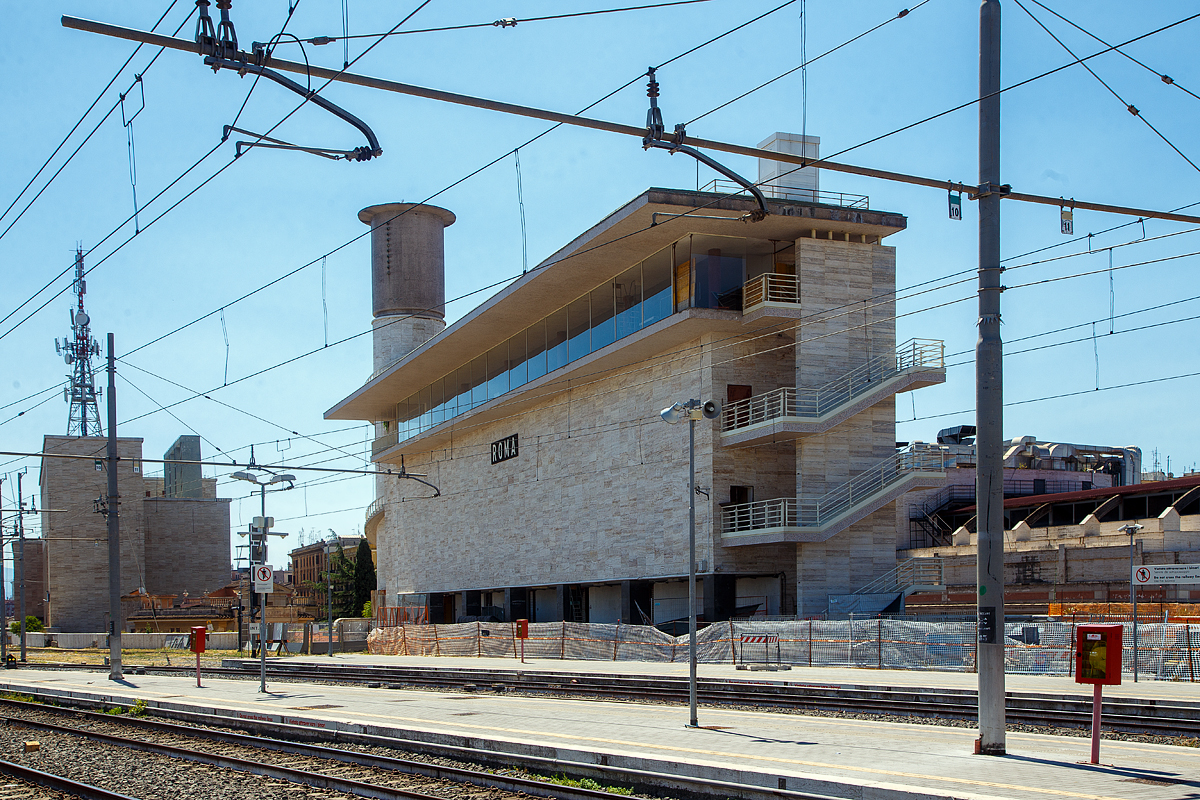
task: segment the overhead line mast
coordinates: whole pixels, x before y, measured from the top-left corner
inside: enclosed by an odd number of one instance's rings
[[[90,332],[90,318],[84,309],[84,296],[86,288],[83,251],[77,246],[75,266],[74,290],[77,298],[76,307],[71,310],[72,333],[61,340],[55,339],[56,351],[73,370],[68,376],[69,384],[64,390],[64,398],[70,405],[67,435],[83,437],[104,435],[98,409],[98,397],[102,391],[96,388],[94,370],[91,359],[99,354],[99,345]]]

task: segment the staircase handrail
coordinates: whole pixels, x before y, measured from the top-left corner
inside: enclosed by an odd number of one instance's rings
[[[945,448],[938,445],[916,444],[884,459],[816,499],[777,498],[725,507],[722,517],[722,531],[729,532],[778,527],[819,527],[914,472],[944,472]]]
[[[896,350],[873,358],[836,379],[816,388],[785,387],[746,399],[727,404],[722,415],[722,431],[730,431],[782,417],[819,417],[847,403],[883,382],[914,368],[935,369],[944,368],[944,341],[914,338],[898,346]]]

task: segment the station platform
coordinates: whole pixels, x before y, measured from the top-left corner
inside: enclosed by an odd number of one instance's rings
[[[550,756],[560,761],[610,765],[858,800],[931,800],[935,798],[1043,800],[1172,800],[1200,796],[1200,751],[1186,747],[1114,741],[1102,741],[1100,765],[1086,764],[1091,747],[1088,738],[1009,732],[1006,757],[973,756],[974,729],[700,707],[698,728],[689,728],[687,707],[469,692],[386,689],[275,681],[263,695],[256,680],[205,678],[199,689],[194,677],[131,675],[115,683],[104,673],[15,669],[0,673],[0,688],[93,698],[130,705],[136,698],[168,710],[213,713],[238,719],[299,725],[312,729],[345,730],[504,753]],[[499,659],[398,657],[346,654],[286,660],[355,665],[372,664],[440,668],[686,676],[687,664],[539,661],[525,663]],[[801,668],[775,673],[738,671],[731,665],[704,665],[699,668],[701,678],[774,681],[821,686],[882,686],[975,688],[974,674]],[[1197,700],[1196,685],[1147,682],[1106,688],[1106,694]],[[1008,690],[1047,694],[1085,694],[1069,679],[1009,675]]]

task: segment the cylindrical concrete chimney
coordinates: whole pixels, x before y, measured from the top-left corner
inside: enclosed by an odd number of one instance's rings
[[[444,329],[445,280],[444,275],[444,228],[455,222],[454,213],[440,207],[408,203],[390,203],[365,208],[357,214],[362,222],[371,225],[372,262],[373,356],[374,370],[378,371],[399,360]]]

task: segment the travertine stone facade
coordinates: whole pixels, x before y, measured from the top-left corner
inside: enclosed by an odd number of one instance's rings
[[[42,509],[47,511],[43,519],[43,535],[46,540],[50,599],[47,622],[65,631],[99,632],[108,630],[109,600],[109,573],[106,517],[94,511],[94,501],[107,495],[106,439],[98,437],[77,438],[45,436],[42,452],[86,456],[91,458],[43,458],[41,472]],[[121,594],[127,594],[144,583],[141,566],[145,559],[145,530],[143,514],[142,438],[118,438],[118,477],[121,567]]]
[[[805,316],[795,357],[796,385],[815,388],[823,386],[876,358],[895,351],[895,249],[886,246],[803,238],[797,242],[797,259]],[[851,592],[895,567],[895,511],[891,504],[825,542],[803,543],[796,545],[798,615],[821,614],[828,606],[828,594]],[[795,476],[796,497],[816,499],[895,452],[895,400],[889,397],[825,433],[799,440]]]
[[[726,221],[686,223],[712,226],[707,235],[769,238],[767,271],[786,287],[793,253],[800,301],[781,311],[742,316],[741,306],[687,307],[697,265],[677,258],[673,270],[674,315],[554,372],[404,440],[383,440],[381,417],[378,459],[426,476],[441,492],[395,477],[379,477],[376,489],[385,509],[377,532],[379,583],[390,603],[401,594],[452,594],[455,608],[495,606],[512,591],[530,591],[527,605],[541,616],[552,606],[545,592],[556,592],[561,615],[572,585],[590,587],[592,612],[628,609],[632,583],[653,584],[653,600],[687,597],[678,580],[688,574],[688,424],[666,425],[658,412],[678,401],[715,399],[757,397],[784,387],[818,388],[895,351],[895,251],[879,238],[904,227],[903,217],[784,203],[762,228],[734,231]],[[731,503],[818,498],[895,453],[894,399],[885,397],[819,435],[738,446],[722,446],[719,419],[695,424],[697,568],[705,580],[700,594],[722,593],[721,603],[705,596],[705,608],[729,614],[735,596],[771,593],[770,613],[824,613],[830,594],[849,593],[895,567],[895,504],[885,505],[819,543],[729,543],[721,537],[723,507]],[[412,392],[509,338],[537,319],[528,303],[545,316],[664,249],[668,239],[641,246],[631,234],[607,263],[586,261],[591,276],[584,286],[566,248],[546,270],[532,274],[422,346],[329,412],[331,419],[383,413]],[[651,190],[571,244],[591,255],[592,244],[651,221],[650,212],[667,212],[697,202],[690,194]],[[492,464],[491,444],[515,435],[520,439],[518,456]],[[438,352],[455,363],[433,363]]]
[[[231,500],[226,498],[207,499],[191,498],[148,498],[143,501],[143,516],[145,527],[145,585],[148,593],[154,595],[187,593],[192,597],[199,597],[228,583],[230,559],[229,509]]]
[[[142,439],[118,437],[118,481],[121,554],[120,589],[123,596],[143,587],[148,593],[200,596],[229,582],[229,499],[212,498],[161,498],[162,478],[144,479],[142,463]],[[96,437],[78,438],[46,436],[43,452],[81,456],[86,458],[44,458],[41,469],[43,521],[49,601],[46,609],[47,623],[68,632],[99,632],[107,630],[109,605],[107,518],[94,511],[94,500],[107,496],[107,439]],[[213,491],[208,478],[205,482],[205,495]]]

